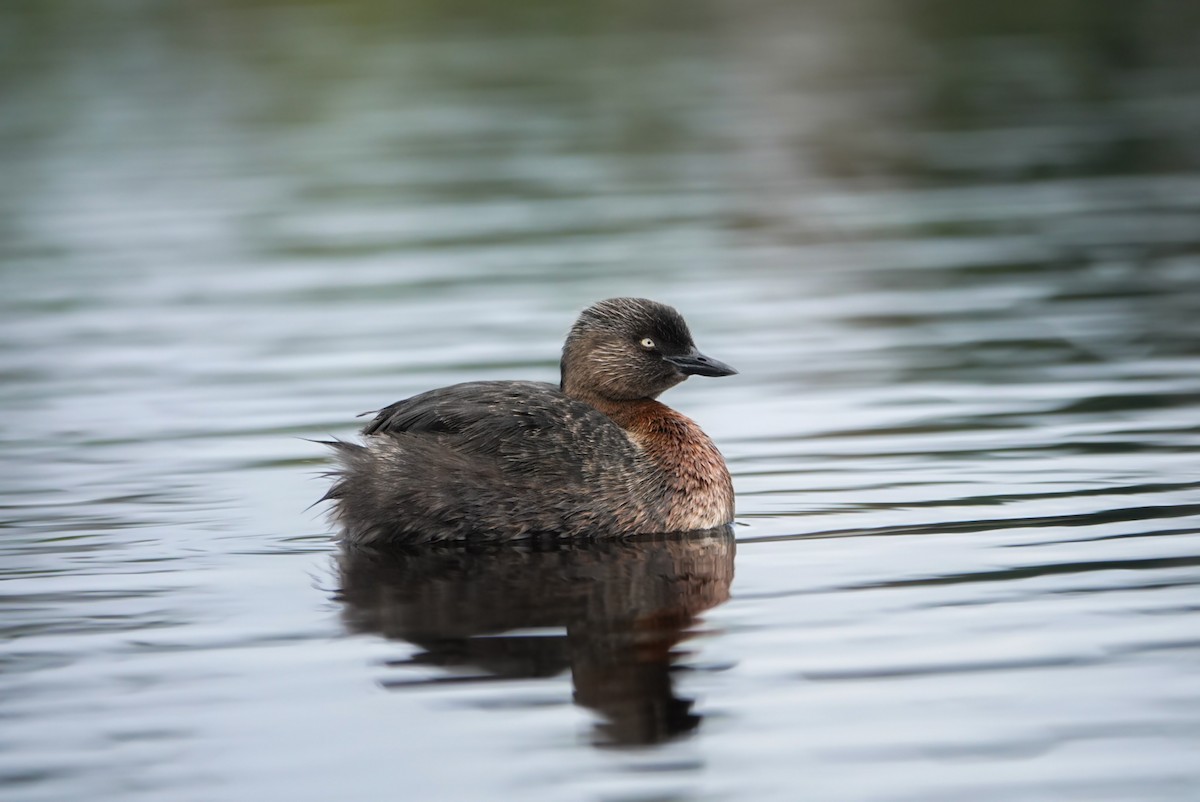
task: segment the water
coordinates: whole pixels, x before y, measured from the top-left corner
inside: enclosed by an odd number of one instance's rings
[[[1193,800],[1200,785],[1200,618],[1200,76],[1193,10],[1183,4],[1014,4],[976,16],[951,3],[560,7],[235,3],[178,4],[44,2],[10,6],[0,18],[0,578],[0,795],[16,800],[464,799]],[[562,548],[340,556],[318,509],[325,455],[305,438],[353,434],[356,413],[437,385],[475,378],[554,379],[560,339],[578,308],[617,293],[657,297],[684,311],[702,348],[742,370],[734,379],[688,381],[666,399],[702,423],[727,455],[739,495],[735,536]]]

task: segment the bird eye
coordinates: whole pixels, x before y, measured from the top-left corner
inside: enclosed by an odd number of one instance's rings
[[[654,340],[648,337],[641,339],[640,345],[647,349],[655,349],[655,344]]]

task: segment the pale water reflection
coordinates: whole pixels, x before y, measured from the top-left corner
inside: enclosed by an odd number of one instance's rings
[[[1200,783],[1200,187],[1200,23],[1197,3],[894,2],[508,3],[48,0],[3,4],[0,20],[0,797],[23,800],[482,799],[1192,802]],[[313,502],[325,490],[326,453],[305,438],[353,437],[357,413],[440,385],[474,379],[554,380],[563,335],[579,308],[611,295],[649,296],[677,306],[707,348],[742,371],[723,382],[687,382],[663,399],[700,422],[728,457],[738,496],[736,573],[728,537],[479,553],[341,554]]]

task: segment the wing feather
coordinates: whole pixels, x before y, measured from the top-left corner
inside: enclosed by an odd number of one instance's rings
[[[418,395],[382,408],[362,432],[369,437],[388,436],[402,440],[413,437],[436,442],[442,447],[474,460],[494,459],[505,473],[563,481],[586,481],[594,466],[637,465],[645,459],[644,453],[615,422],[591,406],[566,396],[554,385],[542,382],[467,382]]]

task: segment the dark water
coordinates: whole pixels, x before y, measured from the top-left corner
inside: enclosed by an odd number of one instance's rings
[[[0,20],[0,796],[17,800],[469,799],[1194,800],[1200,792],[1200,44],[1194,4],[910,3],[515,5],[41,2],[8,4]],[[739,496],[736,534],[583,547],[339,555],[318,510],[324,453],[302,438],[352,434],[356,413],[437,385],[473,378],[555,378],[557,347],[575,311],[600,297],[643,294],[680,307],[704,349],[742,369],[735,379],[691,381],[666,398],[703,424],[728,456]]]

